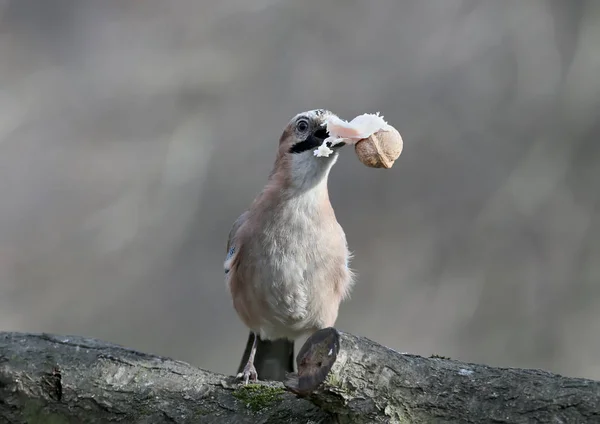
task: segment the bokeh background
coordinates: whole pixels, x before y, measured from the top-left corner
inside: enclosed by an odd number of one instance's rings
[[[0,0],[0,329],[87,335],[179,359],[229,375],[236,370],[248,333],[231,307],[223,277],[225,242],[230,226],[264,185],[276,153],[278,137],[290,117],[305,109],[326,108],[349,120],[359,113],[380,111],[404,136],[404,152],[391,170],[368,169],[359,162],[351,149],[343,152],[330,178],[330,195],[353,252],[358,281],[351,299],[342,306],[337,326],[399,350],[425,355],[437,354],[500,366],[538,367],[573,376],[600,377],[600,2],[596,0],[497,0],[358,1],[224,0],[217,2],[190,0]]]

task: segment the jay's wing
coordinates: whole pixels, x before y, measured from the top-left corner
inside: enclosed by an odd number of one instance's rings
[[[294,342],[289,340],[282,339],[271,341],[262,340],[257,334],[257,349],[254,364],[260,380],[268,380],[283,381],[287,373],[294,372],[294,367],[293,363],[294,357]],[[239,229],[246,221],[250,211],[246,211],[236,219],[230,231],[227,242],[227,254],[225,262],[225,274],[229,274],[231,262],[237,250],[236,241],[236,237]],[[254,335],[250,332],[238,371],[238,373],[242,371],[248,360],[253,341]]]
[[[247,219],[249,212],[248,210],[241,215],[237,218],[229,232],[226,248],[227,252],[224,266],[226,275],[229,271],[230,263],[236,251],[236,236],[239,229]]]

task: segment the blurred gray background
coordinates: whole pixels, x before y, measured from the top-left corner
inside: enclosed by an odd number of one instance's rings
[[[347,120],[361,113],[379,111],[404,135],[404,152],[391,170],[365,168],[350,149],[343,152],[330,178],[330,195],[353,252],[358,281],[351,299],[342,306],[337,326],[399,350],[424,355],[437,354],[500,366],[538,367],[573,376],[600,377],[600,1],[555,0],[299,1],[283,0],[164,1],[0,0],[0,329],[85,335],[180,359],[227,375],[235,372],[248,334],[232,308],[223,280],[225,242],[230,226],[264,185],[274,159],[279,136],[290,117],[303,110],[326,107]]]

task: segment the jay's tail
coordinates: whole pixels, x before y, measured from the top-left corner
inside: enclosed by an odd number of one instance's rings
[[[286,339],[280,339],[273,341],[263,341],[257,334],[257,349],[254,364],[258,375],[258,379],[262,381],[268,380],[275,381],[284,381],[286,374],[294,371],[294,342]],[[253,343],[254,334],[250,332],[244,353],[237,373],[242,372],[247,362]]]

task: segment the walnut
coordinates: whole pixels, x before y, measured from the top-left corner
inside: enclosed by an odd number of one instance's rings
[[[384,168],[388,169],[392,167],[394,162],[401,154],[403,147],[403,141],[401,136],[397,130],[389,125],[386,130],[380,130],[376,132],[369,137],[358,141],[355,145],[355,151],[360,161],[366,166],[374,168]]]

